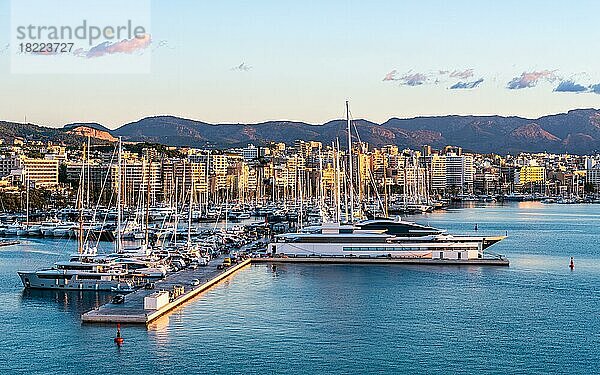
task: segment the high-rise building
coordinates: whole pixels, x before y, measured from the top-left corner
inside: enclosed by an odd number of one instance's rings
[[[431,192],[440,194],[443,193],[446,187],[446,157],[433,154],[429,156],[424,157],[425,168],[427,172],[428,181]]]
[[[594,167],[586,170],[586,183],[594,185],[593,186],[595,191],[598,192],[600,191],[600,164],[596,164]]]
[[[528,165],[520,168],[515,174],[515,185],[520,186],[533,183],[543,183],[545,180],[545,167],[532,165]]]
[[[460,155],[452,153],[444,155],[446,167],[446,187],[447,191],[455,190],[462,193],[472,192],[473,188],[474,173],[473,162],[473,157],[469,155]]]
[[[247,147],[242,149],[242,154],[243,158],[247,161],[252,160],[258,158],[259,154],[259,149],[255,146],[252,144],[248,144],[248,146]]]

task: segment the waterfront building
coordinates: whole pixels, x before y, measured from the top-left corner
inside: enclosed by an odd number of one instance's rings
[[[52,160],[36,158],[22,158],[18,160],[20,170],[13,170],[13,174],[15,172],[22,175],[21,181],[25,181],[25,176],[34,183],[36,187],[53,187],[58,185],[58,181],[59,165],[58,160]]]
[[[478,193],[487,194],[494,194],[500,192],[500,174],[497,168],[491,167],[486,167],[488,168],[483,168],[475,173],[474,178],[474,191]]]
[[[521,167],[515,175],[515,185],[522,186],[527,184],[538,183],[543,183],[545,180],[545,167],[533,165],[528,165]]]
[[[600,192],[600,164],[595,164],[590,168],[585,171],[585,181],[592,186],[595,192]]]
[[[431,150],[429,150],[430,155],[422,158],[425,168],[427,172],[427,176],[429,184],[429,189],[431,193],[440,194],[444,194],[446,187],[446,158],[437,154],[431,154]]]
[[[157,162],[148,162],[145,160],[124,160],[121,170],[122,175],[121,182],[122,203],[128,206],[135,206],[141,202],[146,202],[146,197],[149,196],[152,202],[156,200],[161,190],[161,165]],[[116,192],[118,179],[117,177],[118,169],[115,164],[111,170],[113,188]]]
[[[347,150],[334,150],[334,145],[308,140],[295,140],[292,145],[272,142],[266,147],[249,144],[244,148],[220,150],[206,150],[190,148],[160,147],[131,148],[123,152],[123,203],[130,205],[138,201],[141,194],[149,190],[153,203],[171,202],[177,184],[179,200],[183,193],[188,194],[193,179],[196,193],[200,194],[202,201],[220,202],[242,200],[318,198],[323,193],[328,200],[336,190],[335,154],[338,158],[341,194],[351,185],[354,197],[360,200],[371,199],[385,191],[389,194],[406,192],[410,195],[439,195],[444,196],[475,193],[488,195],[535,192],[550,195],[583,195],[600,190],[600,155],[579,156],[570,154],[522,153],[512,155],[476,154],[466,153],[458,146],[447,146],[437,150],[428,145],[416,150],[400,148],[396,145],[385,145],[375,149],[365,142],[354,142],[352,157],[348,158]],[[115,191],[115,154],[105,148],[88,149],[86,156],[81,149],[65,149],[65,146],[35,141],[24,141],[15,146],[12,141],[0,147],[0,176],[18,186],[29,169],[31,180],[46,188],[59,189],[58,176],[61,164],[66,165],[66,177],[62,174],[61,181],[76,186],[82,177],[91,196],[95,198],[102,190],[104,204],[109,202]],[[353,175],[352,185],[348,184],[349,159],[352,163]],[[81,171],[85,160],[85,171]]]
[[[443,157],[445,158],[446,174],[446,185],[445,187],[447,192],[469,193],[473,191],[474,171],[473,164],[473,157],[470,155],[461,155],[453,153],[448,153]],[[459,147],[458,151],[462,153]]]
[[[199,201],[208,199],[207,196],[209,192],[209,184],[206,164],[199,162],[192,162],[188,160],[174,159],[172,160],[166,160],[161,163],[159,186],[164,201],[174,203],[176,198],[178,203],[189,201],[189,195],[192,189],[192,182]]]

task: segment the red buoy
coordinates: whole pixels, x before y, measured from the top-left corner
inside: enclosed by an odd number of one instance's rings
[[[120,346],[123,344],[124,340],[121,336],[120,325],[121,324],[117,324],[117,333],[115,339],[114,337],[114,342],[118,345],[116,346]]]
[[[571,270],[574,269],[574,258],[572,257],[570,258],[570,262],[569,266]]]

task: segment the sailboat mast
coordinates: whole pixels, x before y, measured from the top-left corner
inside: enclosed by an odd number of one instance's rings
[[[298,185],[299,198],[300,206],[298,218],[298,226],[301,230],[303,226],[303,185],[301,179],[302,179],[302,175],[298,169],[297,167],[296,169],[297,173]]]
[[[30,201],[30,181],[29,172],[27,172],[26,177],[26,185],[27,183],[26,190],[26,229],[29,229],[29,213],[30,207],[29,209]]]
[[[320,208],[321,212],[323,212],[324,206],[324,194],[323,173],[323,165],[322,150],[320,146],[319,148],[319,188],[320,204]]]
[[[118,153],[117,184],[117,227],[116,232],[117,236],[116,241],[116,252],[120,253],[122,249],[121,242],[122,238],[121,231],[122,215],[121,208],[122,210],[121,204],[122,174],[122,137],[119,137],[118,144]]]
[[[86,163],[86,208],[88,208],[89,210],[90,204],[90,151],[91,143],[90,136],[88,136],[87,139],[87,147],[86,151],[87,151],[85,159]]]
[[[83,188],[85,181],[85,158],[86,148],[85,143],[83,147],[84,158],[84,162],[82,165],[82,171],[79,183],[77,198],[77,207],[79,211],[78,226],[78,252],[80,255],[83,251],[83,192]]]
[[[205,195],[206,199],[206,210],[205,212],[207,216],[208,214],[209,209],[210,193],[211,188],[210,175],[210,150],[208,150],[207,154],[206,171],[205,175],[206,187],[206,191]]]
[[[349,178],[348,193],[350,196],[350,209],[351,217],[349,222],[354,222],[354,200],[353,187],[354,183],[353,176],[352,148],[351,124],[349,110],[349,103],[350,102],[346,101],[346,116],[347,122],[348,144],[348,154],[349,174]]]
[[[151,178],[151,172],[150,165],[151,163],[147,160],[145,160],[146,168],[144,168],[146,172],[146,194],[145,227],[145,245],[148,246],[149,240],[149,216],[150,204],[151,184],[150,186]]]
[[[386,172],[384,172],[384,215],[386,218],[389,217],[388,212],[388,206],[389,208],[388,199],[387,180]]]
[[[175,176],[175,184],[174,189],[175,187],[174,202],[174,207],[175,211],[174,216],[174,227],[173,242],[176,247],[177,244],[177,235],[179,219],[178,208],[179,203],[178,196],[178,182],[179,180],[177,176]],[[185,169],[185,164],[184,167]]]
[[[193,210],[192,209],[194,202],[194,194],[195,190],[194,183],[193,168],[191,164],[190,166],[190,180],[191,185],[190,194],[189,208],[188,217],[188,223],[187,242],[187,246],[190,247],[191,245],[191,234],[192,218],[192,214]]]
[[[338,223],[341,222],[341,194],[340,175],[340,171],[339,148],[339,138],[337,141],[337,151],[334,144],[334,158],[336,166],[335,167],[336,189],[336,212],[337,218]]]

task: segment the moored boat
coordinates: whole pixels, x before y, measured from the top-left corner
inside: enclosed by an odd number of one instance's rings
[[[377,257],[400,258],[448,259],[465,260],[480,259],[484,258],[484,250],[505,238],[507,236],[456,236],[439,229],[399,220],[380,219],[359,222],[354,225],[342,225],[335,223],[327,223],[317,227],[306,228],[304,232],[280,234],[276,236],[269,246],[269,252],[275,256],[313,256],[336,257]]]

